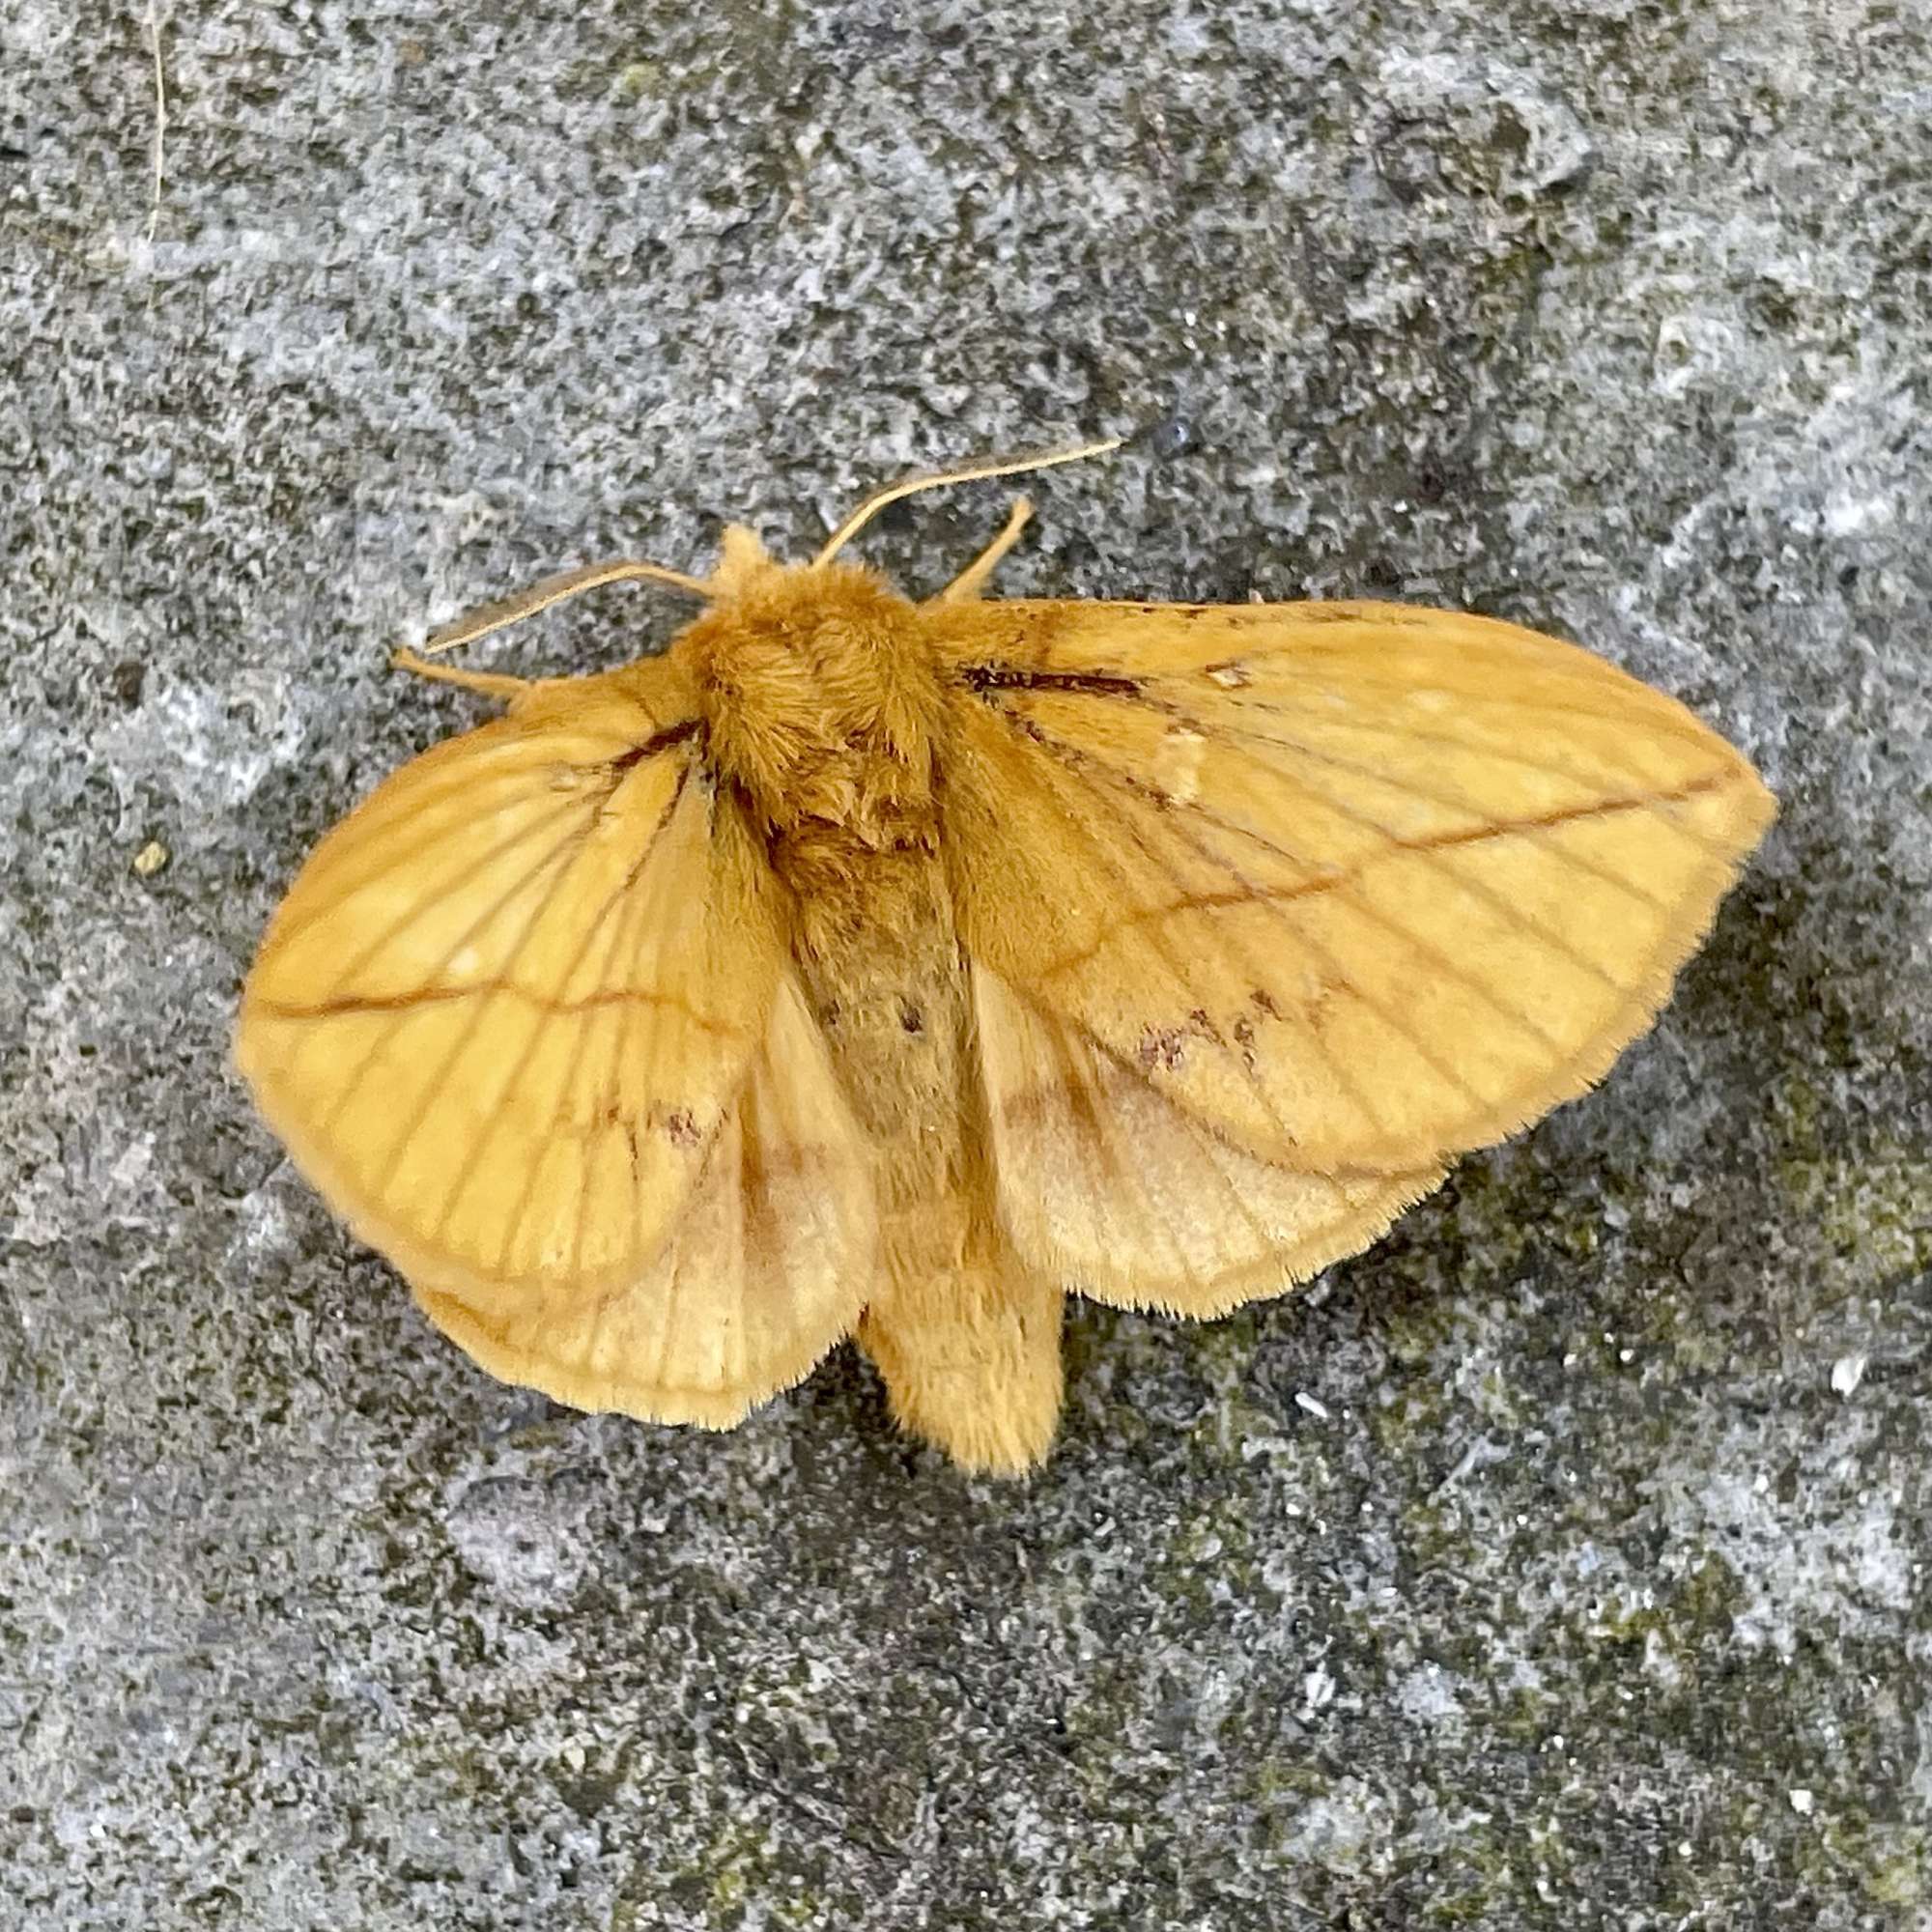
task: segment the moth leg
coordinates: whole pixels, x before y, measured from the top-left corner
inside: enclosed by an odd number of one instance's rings
[[[1030,498],[1022,497],[1014,501],[1005,526],[984,550],[953,580],[929,601],[939,603],[956,603],[976,598],[984,583],[1005,554],[1015,545],[1035,510]]]
[[[393,651],[390,661],[392,668],[408,671],[430,680],[447,683],[502,702],[510,702],[531,688],[534,681],[505,674],[479,671],[431,663],[413,651],[405,648]]]

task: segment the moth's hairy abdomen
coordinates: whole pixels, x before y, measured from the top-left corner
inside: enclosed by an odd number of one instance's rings
[[[1019,1473],[1045,1455],[1060,1412],[1063,1293],[1206,1317],[1286,1289],[1372,1242],[1454,1162],[1585,1090],[1652,1020],[1776,808],[1747,760],[1680,705],[1578,648],[1495,621],[1389,605],[1188,606],[977,601],[984,578],[1026,523],[1025,505],[952,586],[922,605],[834,556],[873,510],[919,480],[870,498],[805,568],[780,567],[735,526],[709,580],[628,562],[568,573],[458,628],[461,641],[595,584],[645,578],[706,600],[664,655],[592,677],[538,682],[406,663],[509,703],[509,717],[439,746],[394,775],[322,842],[274,916],[243,990],[236,1057],[269,1121],[335,1209],[405,1272],[426,1311],[488,1369],[583,1407],[728,1427],[851,1333],[881,1368],[894,1415],[969,1468]]]

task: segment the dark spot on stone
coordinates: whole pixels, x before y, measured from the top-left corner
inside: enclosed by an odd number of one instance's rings
[[[1264,990],[1255,990],[1250,995],[1250,1000],[1257,1009],[1269,1018],[1281,1018],[1280,1010],[1272,999]]]
[[[818,1016],[821,1026],[829,1031],[837,1028],[842,1016],[842,1009],[837,1001],[827,1003],[821,1009]]]
[[[114,666],[109,675],[109,684],[113,696],[122,705],[131,708],[139,704],[143,696],[146,668],[139,660],[124,660]]]
[[[918,1036],[924,1032],[924,1024],[923,1012],[917,1005],[909,1001],[902,1000],[900,1004],[900,1023],[907,1035]]]
[[[665,1122],[665,1131],[672,1144],[683,1149],[694,1149],[699,1144],[701,1137],[694,1118],[690,1112],[680,1109],[668,1116]]]
[[[1189,447],[1195,440],[1194,425],[1176,412],[1157,420],[1137,432],[1129,440],[1156,459],[1165,459],[1178,455]]]

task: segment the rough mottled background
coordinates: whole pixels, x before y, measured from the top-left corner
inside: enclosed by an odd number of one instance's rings
[[[1844,1928],[1920,1926],[1932,1912],[1932,1628],[1927,1592],[1932,1233],[1932,545],[1928,545],[1932,34],[1924,0],[1282,0],[679,5],[664,0],[0,0],[0,1922],[39,1928],[1259,1927]],[[1042,519],[1005,585],[1062,594],[1392,593],[1477,607],[1577,636],[1688,699],[1760,759],[1785,813],[1663,1023],[1597,1095],[1462,1171],[1386,1243],[1298,1299],[1199,1329],[1078,1309],[1065,1444],[1030,1488],[970,1483],[892,1435],[871,1377],[847,1356],[729,1437],[584,1419],[487,1381],[428,1331],[388,1271],[337,1232],[252,1119],[223,1059],[233,991],[263,918],[314,838],[380,775],[474,708],[384,671],[386,646],[557,565],[620,550],[699,567],[726,515],[797,549],[870,481],[941,459],[1158,422],[1140,454],[1041,479]],[[581,607],[500,647],[511,665],[604,665],[665,634],[671,609],[645,591]],[[911,584],[934,584],[987,533],[1003,492],[923,500],[866,544]],[[156,35],[168,103],[162,184],[154,185]]]

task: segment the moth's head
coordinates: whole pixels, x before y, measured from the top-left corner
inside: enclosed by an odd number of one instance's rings
[[[841,558],[820,558],[802,565],[776,560],[752,529],[734,523],[724,527],[717,565],[701,584],[707,607],[690,630],[738,628],[787,640],[804,649],[829,624],[847,622],[895,624],[912,607],[875,572]]]
[[[714,603],[729,602],[783,574],[788,567],[773,559],[754,531],[741,524],[727,524],[723,530],[718,563],[705,584]]]

